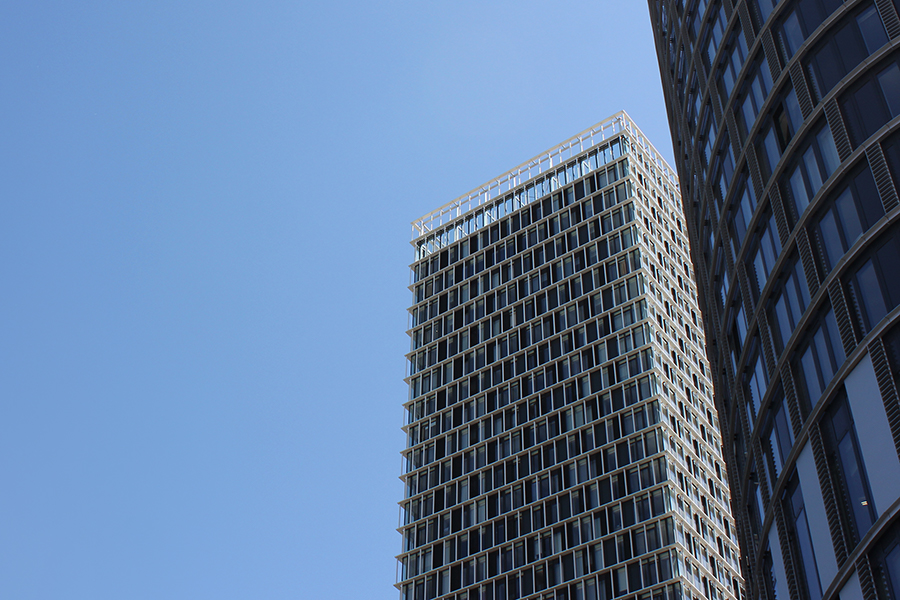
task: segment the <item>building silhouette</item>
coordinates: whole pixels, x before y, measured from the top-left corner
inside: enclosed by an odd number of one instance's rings
[[[399,529],[403,539],[397,581],[402,599],[504,600],[508,599],[633,600],[736,599],[741,588],[737,543],[717,418],[677,178],[625,113],[618,114],[414,222],[408,366],[409,399],[405,404],[404,496]]]
[[[900,25],[896,0],[665,0],[649,3],[703,315],[742,556],[747,598],[810,600],[896,600],[900,595],[900,459],[900,410],[897,393],[900,351],[900,219],[897,190],[900,174]]]

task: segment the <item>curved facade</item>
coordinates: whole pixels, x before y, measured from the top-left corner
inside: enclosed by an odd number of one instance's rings
[[[741,540],[745,593],[749,598],[812,600],[895,600],[900,597],[900,409],[897,392],[900,369],[900,235],[900,19],[896,0],[692,0],[649,2],[706,331],[736,518]]]

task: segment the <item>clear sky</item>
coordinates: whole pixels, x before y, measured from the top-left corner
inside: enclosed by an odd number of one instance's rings
[[[400,457],[409,273],[410,221],[624,108],[666,157],[672,157],[646,3],[621,1],[267,2],[156,0],[57,2],[4,2],[0,14],[0,493],[0,597],[15,599],[395,599]]]

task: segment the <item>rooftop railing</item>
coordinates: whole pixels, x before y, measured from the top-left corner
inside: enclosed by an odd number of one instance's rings
[[[465,194],[426,214],[412,223],[412,242],[419,247],[425,240],[420,239],[440,231],[453,224],[458,225],[449,231],[458,230],[458,235],[451,235],[444,243],[453,241],[471,233],[498,218],[529,203],[530,199],[523,191],[526,184],[547,174],[554,175],[572,159],[626,132],[633,143],[641,147],[645,158],[657,166],[661,177],[668,180],[674,186],[678,185],[677,176],[624,110],[606,119]],[[434,239],[428,239],[422,254],[429,254],[442,244],[440,239],[448,237],[444,235]],[[492,203],[498,204],[483,214],[474,214],[476,210]],[[501,202],[494,202],[504,196],[508,196]]]

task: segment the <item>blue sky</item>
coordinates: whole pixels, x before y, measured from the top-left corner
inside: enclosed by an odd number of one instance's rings
[[[0,14],[0,126],[0,481],[0,589],[4,597],[20,599],[269,598],[394,599],[400,462],[408,272],[410,221],[624,108],[668,159],[672,154],[646,6],[640,2],[233,2],[33,2],[5,3]]]

